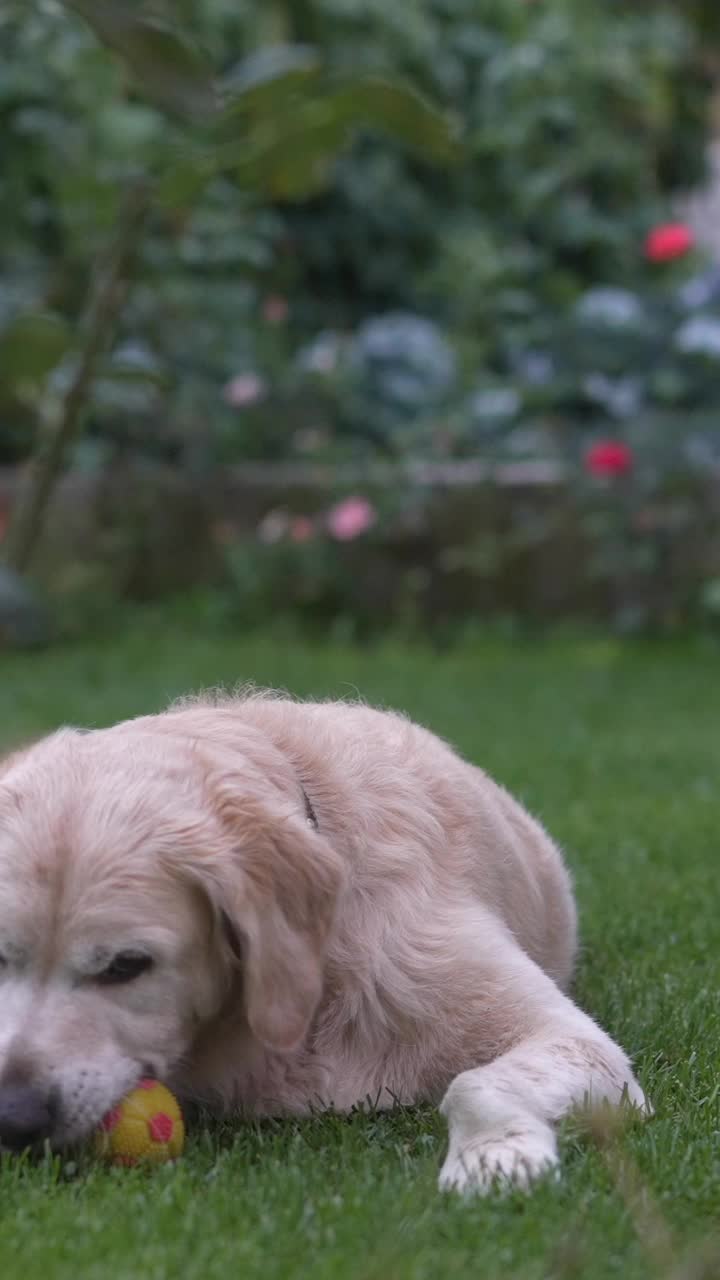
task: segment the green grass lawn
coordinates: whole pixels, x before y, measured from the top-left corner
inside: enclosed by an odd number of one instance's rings
[[[720,1147],[720,788],[718,784],[720,677],[717,652],[703,649],[625,649],[598,642],[508,648],[492,643],[441,656],[391,646],[372,651],[320,649],[208,634],[151,621],[103,644],[0,659],[0,736],[7,745],[64,721],[93,726],[155,708],[186,689],[243,679],[283,686],[303,695],[362,696],[407,711],[451,740],[519,794],[564,845],[577,882],[584,946],[576,997],[630,1051],[657,1110],[653,1121],[632,1126],[608,1158],[570,1124],[563,1135],[563,1180],[524,1195],[465,1202],[437,1194],[435,1181],[444,1146],[443,1125],[431,1111],[195,1130],[183,1161],[155,1173],[5,1161],[0,1172],[0,1277],[4,1280],[135,1280],[311,1277],[315,1280],[430,1280],[436,1277],[605,1278],[720,1276]],[[640,1178],[639,1196],[617,1181],[617,1156],[625,1160],[625,1179]]]

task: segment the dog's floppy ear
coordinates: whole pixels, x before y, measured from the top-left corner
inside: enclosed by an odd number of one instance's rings
[[[207,859],[199,852],[194,868],[239,946],[243,969],[247,1019],[255,1036],[268,1047],[287,1052],[301,1043],[321,997],[325,951],[344,877],[343,864],[328,842],[286,804],[274,810],[260,802],[233,795],[233,787],[209,782],[211,800],[228,839],[223,853]]]
[[[233,926],[245,940],[245,989],[248,1021],[255,1035],[269,1047],[287,1051],[302,1041],[322,994],[325,949],[333,921],[343,874],[340,860],[325,840],[310,829],[303,819],[294,818],[284,821],[246,852],[247,901],[241,904],[237,921],[225,905]]]

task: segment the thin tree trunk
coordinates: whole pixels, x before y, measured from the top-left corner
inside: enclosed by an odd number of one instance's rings
[[[70,448],[82,430],[84,412],[100,358],[110,344],[128,292],[130,266],[139,242],[148,208],[147,186],[139,181],[129,188],[119,218],[115,236],[99,267],[96,286],[89,302],[83,326],[84,339],[77,366],[57,417],[40,422],[35,448],[15,504],[4,547],[4,560],[8,567],[22,573],[29,565],[41,533],[49,502]]]

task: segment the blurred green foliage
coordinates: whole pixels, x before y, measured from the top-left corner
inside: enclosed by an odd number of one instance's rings
[[[547,462],[569,480],[562,491],[500,501],[491,484],[437,508],[419,486],[373,494],[374,525],[345,544],[326,524],[335,495],[306,491],[234,525],[209,514],[203,536],[216,539],[224,556],[230,611],[262,621],[284,606],[325,626],[338,618],[371,630],[379,620],[441,619],[478,607],[495,611],[575,607],[609,611],[625,628],[717,611],[717,567],[708,550],[716,503],[706,479],[720,464],[720,279],[693,250],[670,262],[653,261],[644,241],[650,228],[675,219],[674,198],[703,179],[719,33],[716,6],[660,0],[405,0],[395,7],[384,0],[36,0],[6,0],[0,16],[0,120],[5,144],[0,182],[0,464],[28,456],[37,422],[57,417],[77,366],[89,301],[129,189],[141,179],[151,205],[114,344],[100,362],[86,407],[87,429],[71,455],[77,472],[129,477],[136,462],[161,459],[199,496],[213,464],[253,459],[322,462],[482,457],[492,464]],[[626,475],[593,475],[587,451],[597,440],[629,450]],[[185,513],[174,525],[162,506],[172,560],[188,535]],[[120,532],[144,565],[156,532]],[[563,548],[574,550],[561,583]]]
[[[31,411],[49,413],[67,383],[61,360],[73,364],[72,326],[92,285],[96,259],[118,221],[126,189],[141,177],[156,218],[140,248],[142,285],[137,313],[129,315],[121,372],[112,360],[95,384],[94,418],[142,409],[142,395],[125,395],[128,381],[158,387],[158,366],[179,377],[177,353],[165,340],[167,315],[181,309],[201,331],[205,320],[202,277],[229,271],[237,286],[272,256],[266,213],[272,204],[307,198],[327,183],[336,156],[360,128],[381,130],[437,161],[449,161],[456,151],[451,123],[407,84],[381,76],[334,69],[317,50],[288,43],[256,48],[244,34],[232,63],[219,74],[200,51],[196,21],[172,25],[150,6],[130,8],[116,0],[69,0],[65,7],[47,0],[29,17],[23,5],[10,4],[0,19],[6,65],[0,90],[0,107],[10,143],[2,193],[8,211],[0,304],[0,340],[5,408],[10,424],[5,446],[13,456]],[[234,324],[232,297],[225,289],[218,312],[210,308],[210,324]],[[213,16],[219,27],[231,8],[219,5]],[[203,213],[208,242],[205,253],[202,240]]]
[[[301,377],[295,357],[314,335],[351,330],[382,312],[420,312],[441,325],[465,373],[498,368],[509,346],[528,340],[595,281],[643,286],[642,236],[650,223],[666,215],[669,192],[696,181],[702,170],[707,90],[700,37],[678,5],[528,0],[405,0],[401,7],[373,0],[180,0],[128,5],[115,0],[5,1],[0,19],[0,121],[5,139],[0,190],[0,414],[0,459],[9,461],[28,452],[36,412],[50,412],[67,383],[74,337],[97,259],[112,232],[125,185],[141,173],[157,183],[160,198],[142,248],[136,283],[117,344],[95,384],[84,461],[103,458],[113,441],[193,463],[218,457],[284,456],[327,401],[327,383]],[[331,433],[362,442],[379,434],[367,420],[377,404],[353,378],[338,409],[333,388]],[[266,413],[255,418],[221,393],[232,377],[250,372],[260,380]],[[459,124],[463,162],[445,166],[454,148],[451,125],[426,100],[434,101]]]

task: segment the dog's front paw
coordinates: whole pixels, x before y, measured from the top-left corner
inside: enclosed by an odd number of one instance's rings
[[[549,1126],[542,1124],[528,1129],[517,1128],[485,1134],[462,1146],[451,1146],[439,1176],[439,1188],[444,1191],[454,1190],[464,1194],[487,1194],[496,1190],[527,1189],[539,1178],[550,1173],[558,1174],[558,1158],[555,1137]]]

